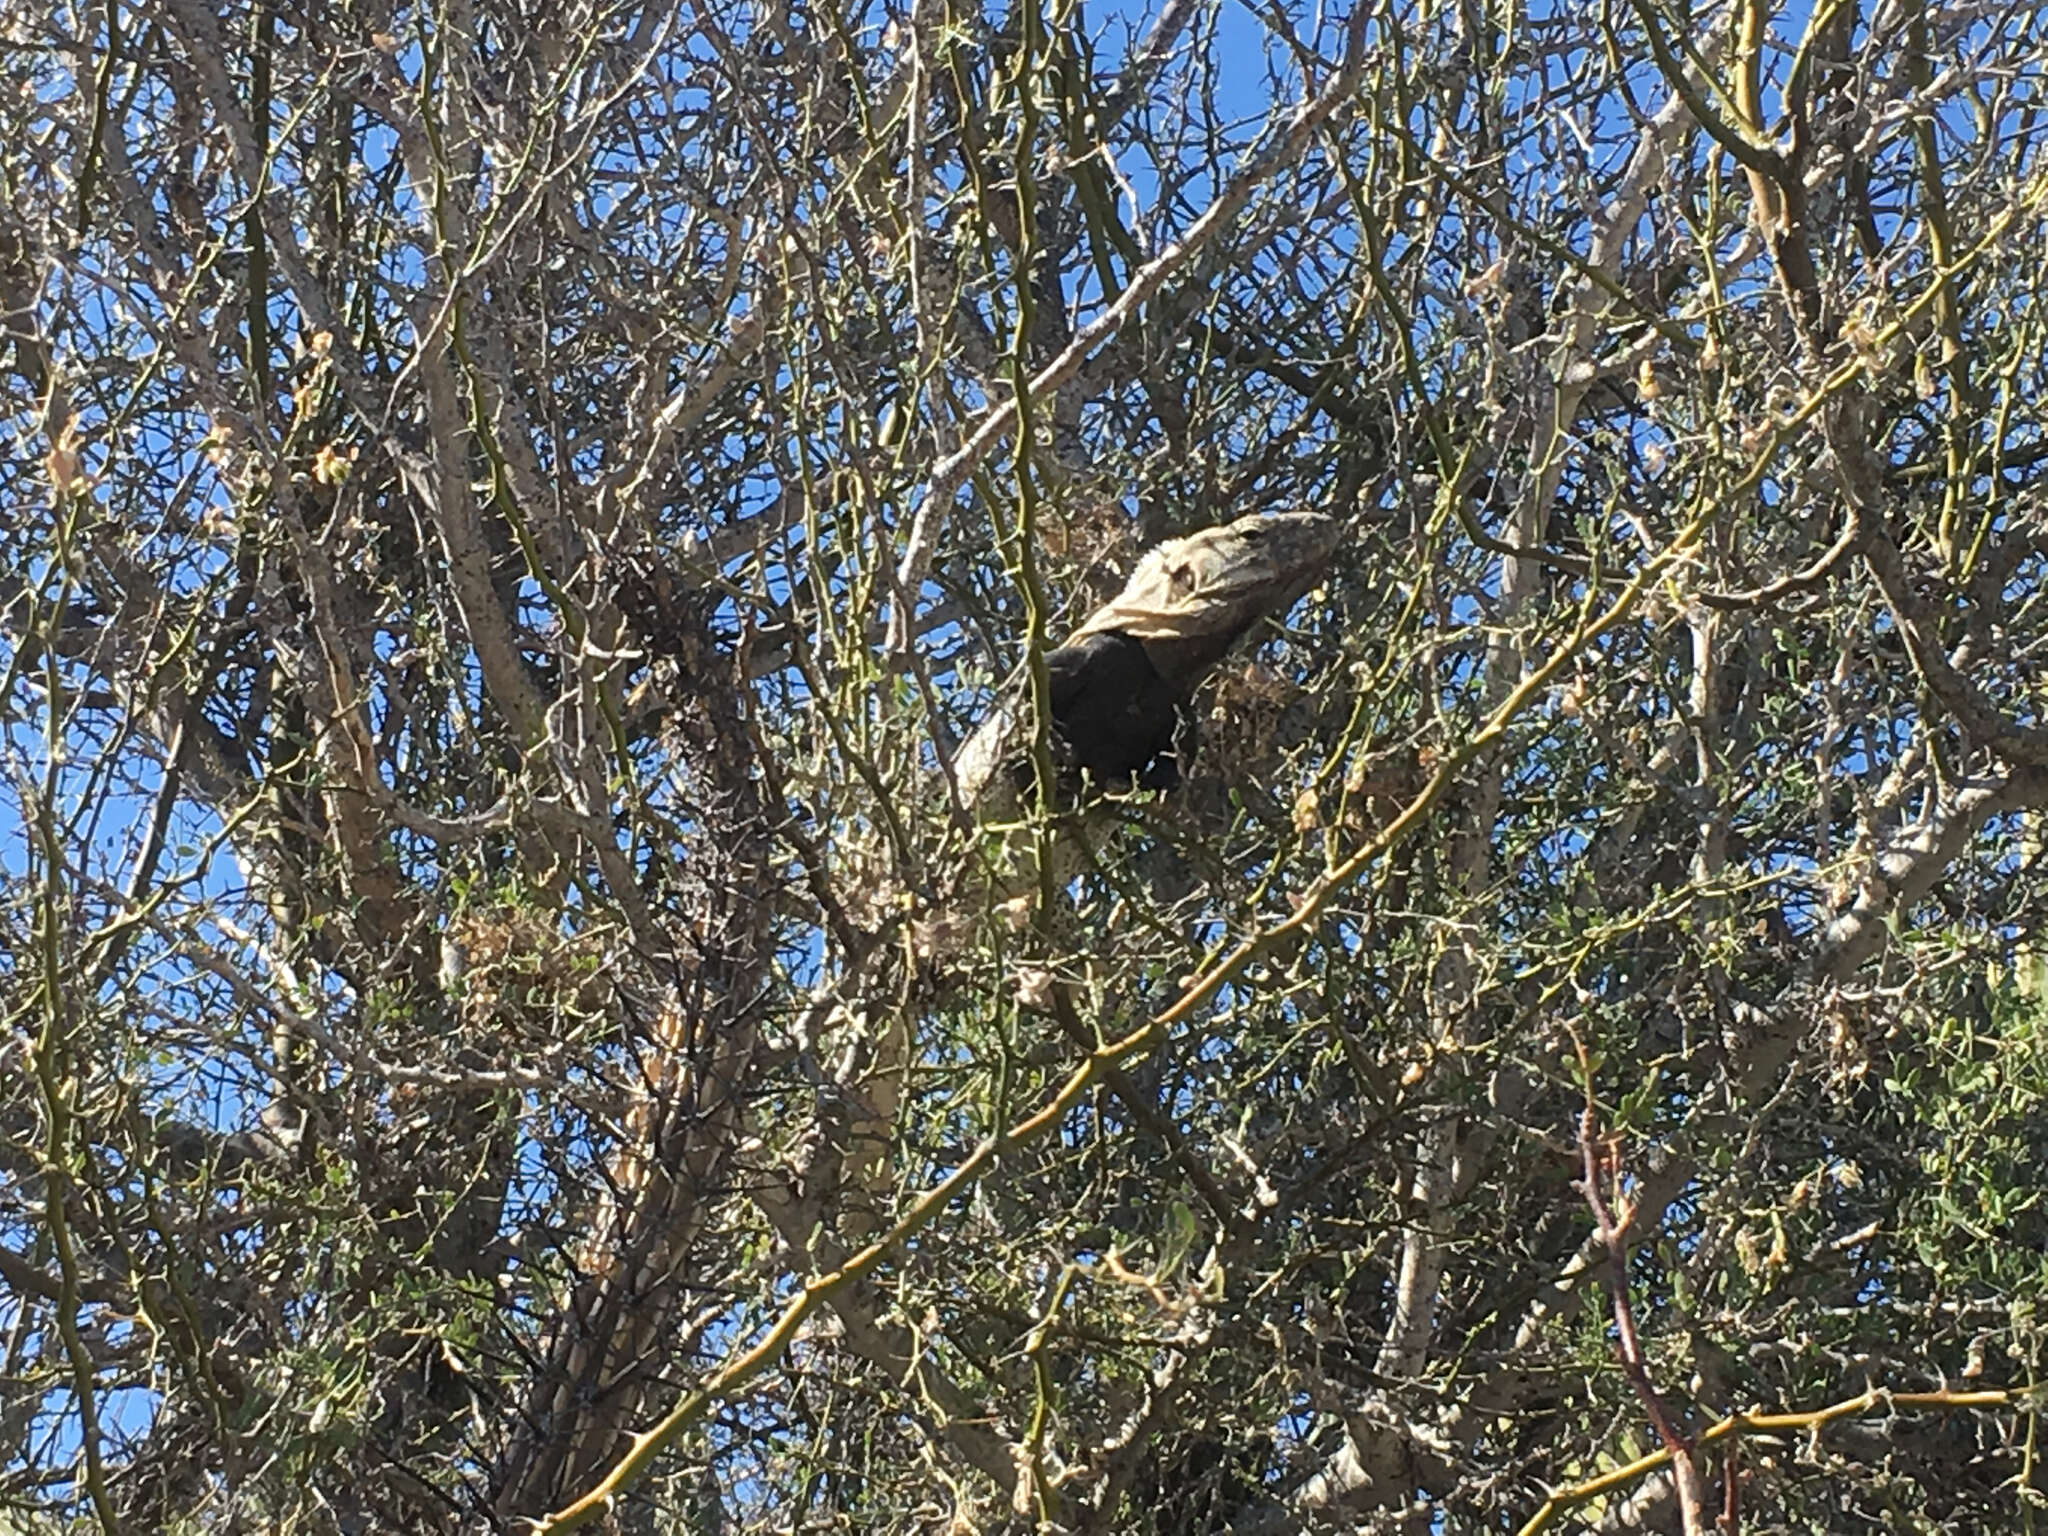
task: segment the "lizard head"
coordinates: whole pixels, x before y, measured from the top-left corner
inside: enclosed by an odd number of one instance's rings
[[[1157,545],[1143,556],[1119,596],[1091,615],[1067,643],[1114,631],[1141,641],[1163,679],[1190,687],[1245,633],[1264,617],[1280,615],[1322,578],[1341,539],[1343,526],[1337,519],[1313,511],[1248,516]]]

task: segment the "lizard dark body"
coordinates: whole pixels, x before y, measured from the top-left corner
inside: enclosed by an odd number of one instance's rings
[[[1122,633],[1106,631],[1061,647],[1047,654],[1051,709],[1062,765],[1082,769],[1097,783],[1115,787],[1172,788],[1180,777],[1180,757],[1192,743],[1193,719],[1184,701],[1155,668],[1142,642]]]
[[[1238,640],[1267,617],[1283,614],[1326,570],[1341,533],[1341,524],[1319,513],[1245,517],[1158,545],[1144,555],[1120,594],[1090,615],[1065,643],[1047,654],[1055,760],[1064,773],[1081,770],[1103,787],[1168,788],[1176,782],[1193,745],[1192,699],[1200,684]],[[1014,811],[1014,794],[1030,777],[1022,764],[1019,726],[1028,716],[1014,695],[992,711],[963,746],[956,765],[964,798],[980,813]]]

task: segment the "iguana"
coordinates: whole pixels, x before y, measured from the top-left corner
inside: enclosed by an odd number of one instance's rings
[[[1332,517],[1306,512],[1242,518],[1157,545],[1143,556],[1119,595],[1093,612],[1046,660],[1050,681],[1051,731],[1061,796],[1071,800],[1090,778],[1099,786],[1172,787],[1191,746],[1195,691],[1234,644],[1266,618],[1282,614],[1325,573],[1343,528]],[[963,744],[953,762],[963,802],[997,844],[938,899],[926,905],[884,898],[883,908],[918,908],[906,931],[909,953],[936,977],[972,939],[976,924],[994,904],[1009,906],[1040,887],[1038,854],[1048,851],[1054,888],[1085,867],[1085,852],[1065,827],[1047,844],[1025,826],[1019,813],[1033,777],[1026,733],[1032,716],[1027,692],[1013,682]],[[909,1070],[915,1043],[903,1010],[845,1004],[829,993],[796,1026],[808,1052],[840,1051],[836,1080],[860,1086],[839,1099],[848,1118],[801,1174],[821,1187],[834,1181],[848,1240],[865,1240],[888,1197],[890,1128]],[[1020,999],[1037,986],[1018,973]],[[857,1149],[835,1164],[840,1148]]]
[[[1047,657],[1055,764],[1069,781],[1083,772],[1102,787],[1172,788],[1193,743],[1192,699],[1199,686],[1232,646],[1264,618],[1282,614],[1325,573],[1343,531],[1339,521],[1317,512],[1248,516],[1157,545],[1143,556],[1119,595],[1099,608]],[[1021,734],[1029,716],[1029,700],[1014,688],[985,718],[960,749],[955,765],[963,800],[982,823],[1013,818],[1031,775]]]

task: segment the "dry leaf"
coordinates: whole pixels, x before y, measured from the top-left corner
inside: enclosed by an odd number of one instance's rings
[[[1016,997],[1020,1006],[1041,1011],[1049,1010],[1052,1004],[1054,979],[1050,971],[1040,967],[1024,966],[1017,970]]]
[[[1306,836],[1316,830],[1321,824],[1319,800],[1316,789],[1312,785],[1302,790],[1295,800],[1293,811],[1293,825],[1297,834]]]

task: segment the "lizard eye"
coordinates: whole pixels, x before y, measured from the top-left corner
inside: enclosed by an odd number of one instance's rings
[[[1197,584],[1192,566],[1184,564],[1175,568],[1171,575],[1169,583],[1172,592],[1177,596],[1184,596],[1192,592]]]

